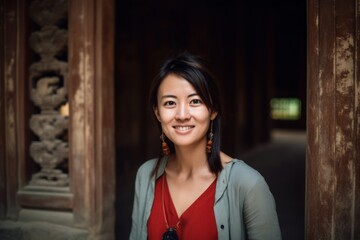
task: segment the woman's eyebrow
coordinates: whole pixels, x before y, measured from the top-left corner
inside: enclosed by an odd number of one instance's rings
[[[188,95],[188,98],[195,96],[199,96],[199,94],[195,93]]]
[[[166,98],[178,98],[174,95],[165,95],[161,96],[161,99]]]
[[[161,96],[161,99],[166,98],[173,98],[177,99],[178,97],[174,95],[165,95]],[[189,98],[194,96],[198,96],[198,94],[196,93],[191,93],[193,94],[189,94],[188,97]]]

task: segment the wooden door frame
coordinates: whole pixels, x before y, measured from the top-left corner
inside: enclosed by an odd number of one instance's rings
[[[90,235],[98,239],[114,239],[115,207],[115,155],[114,132],[114,41],[115,9],[113,0],[98,1],[94,0],[68,0],[68,45],[68,59],[69,63],[68,82],[68,97],[70,106],[69,127],[69,173],[71,177],[70,191],[65,202],[60,203],[56,212],[47,213],[46,217],[52,216],[51,220],[58,223],[87,229]],[[1,40],[0,75],[0,158],[0,194],[6,198],[1,197],[0,220],[10,219],[15,220],[21,220],[25,213],[24,200],[20,193],[26,181],[23,170],[26,159],[26,147],[24,143],[24,132],[29,131],[27,120],[24,116],[26,99],[29,81],[26,75],[28,66],[24,57],[29,49],[28,41],[25,35],[27,8],[28,1],[17,0],[11,1],[4,0],[0,2],[1,25],[0,30]],[[56,201],[56,195],[40,196],[32,197],[31,192],[26,199],[31,200],[25,208],[29,209],[34,205],[32,213],[36,212],[42,201],[51,198]],[[64,213],[70,222],[64,223],[64,218],[60,217],[64,203],[69,210]],[[36,214],[32,214],[33,221],[44,220]]]
[[[307,98],[307,150],[306,173],[306,239],[360,239],[360,183],[360,78],[360,64],[359,60],[360,52],[360,0],[308,0],[308,23]]]
[[[69,76],[71,83],[69,91],[69,97],[72,101],[70,107],[73,114],[70,125],[71,138],[70,142],[71,148],[71,155],[74,159],[72,167],[77,174],[72,179],[75,194],[74,201],[75,223],[90,225],[99,231],[114,234],[115,210],[115,159],[114,130],[114,30],[115,21],[114,0],[101,1],[91,0],[69,1],[69,27],[70,31],[69,44],[70,69]]]

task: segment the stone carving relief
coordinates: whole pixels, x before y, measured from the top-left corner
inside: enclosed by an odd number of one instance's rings
[[[36,0],[31,3],[30,10],[30,16],[34,22],[40,26],[40,30],[32,32],[30,38],[30,45],[34,52],[40,56],[40,60],[31,64],[29,69],[31,85],[31,99],[39,111],[33,113],[30,119],[30,128],[38,139],[30,144],[30,155],[34,161],[40,166],[40,171],[33,174],[29,185],[63,187],[69,185],[69,177],[67,173],[67,169],[60,168],[60,165],[65,166],[68,159],[68,145],[66,136],[68,128],[68,116],[61,115],[59,111],[59,107],[67,102],[67,78],[68,66],[67,62],[58,58],[66,59],[67,35],[67,29],[61,29],[61,23],[66,22],[67,12],[67,1],[61,0]]]
[[[42,114],[56,114],[56,108],[66,101],[66,89],[63,87],[59,87],[59,81],[60,83],[59,77],[55,76],[51,77],[46,77],[46,76],[39,79],[36,84],[36,88],[33,88],[31,92],[31,98],[34,103],[41,108]]]

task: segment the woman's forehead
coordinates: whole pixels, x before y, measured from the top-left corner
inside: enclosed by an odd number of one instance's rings
[[[162,94],[160,95],[167,94],[197,94],[196,90],[191,83],[182,77],[174,74],[171,74],[164,78],[159,87],[158,94]]]

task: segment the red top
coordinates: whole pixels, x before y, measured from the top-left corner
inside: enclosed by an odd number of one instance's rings
[[[162,185],[163,183],[164,195],[164,206],[167,219],[170,228],[174,228],[178,224],[177,232],[179,239],[218,239],[216,222],[213,208],[214,206],[216,183],[216,178],[213,182],[183,213],[179,219],[169,191],[165,175],[164,173],[156,182],[155,187],[155,196],[150,216],[147,223],[148,235],[149,240],[155,239],[156,240],[162,239],[162,235],[167,231],[163,208],[162,193]]]

